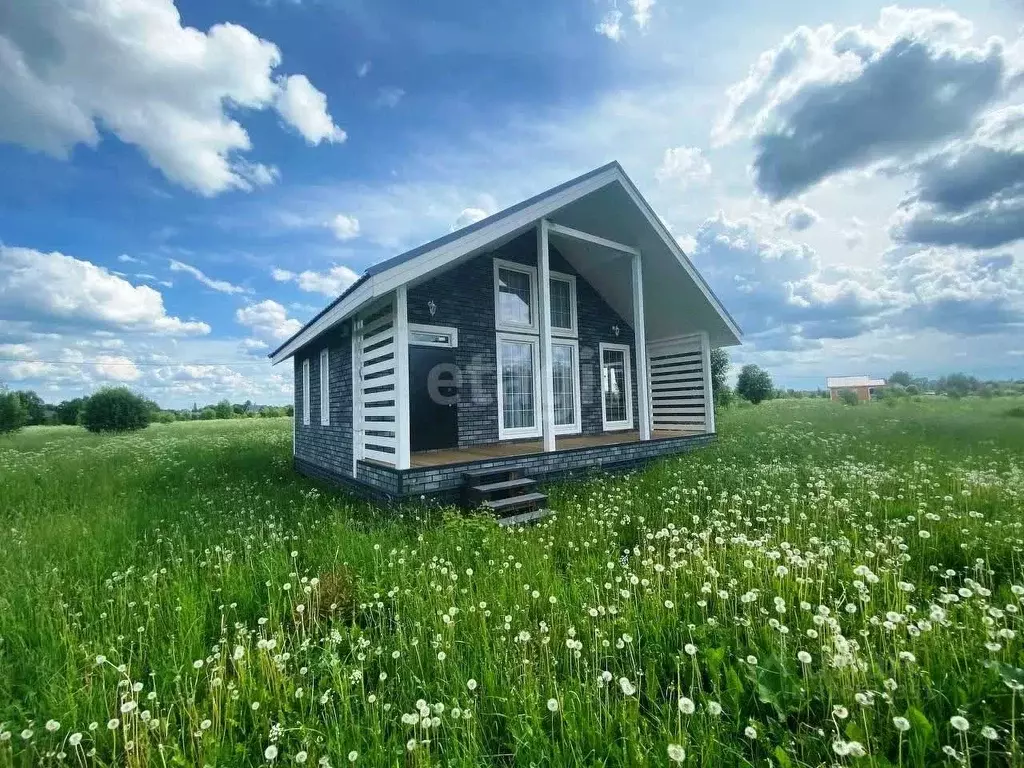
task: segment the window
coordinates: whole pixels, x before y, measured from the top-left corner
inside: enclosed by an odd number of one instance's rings
[[[537,332],[537,319],[535,309],[536,283],[536,270],[532,267],[494,259],[495,306],[496,325],[498,329],[517,331]]]
[[[601,365],[601,392],[603,428],[607,430],[633,428],[630,360],[628,346],[624,345],[601,343],[600,347]]]
[[[498,396],[500,413],[499,424],[499,439],[537,436],[540,432],[537,412],[538,392],[538,344],[536,338],[499,335],[497,343],[498,363]]]
[[[576,342],[560,342],[552,344],[552,375],[554,427],[557,434],[575,433],[580,431],[578,350]]]
[[[458,348],[458,333],[457,328],[420,324],[409,323],[409,345],[447,348]]]
[[[330,401],[329,378],[329,350],[326,348],[320,351],[320,423],[325,426],[330,424]]]
[[[550,312],[552,331],[554,335],[577,336],[576,283],[574,276],[557,273],[552,273],[550,280],[550,290],[551,308]]]
[[[309,359],[304,359],[302,365],[302,415],[303,425],[309,426],[310,422],[310,363]]]

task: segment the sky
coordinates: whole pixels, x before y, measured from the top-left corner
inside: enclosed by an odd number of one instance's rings
[[[762,364],[781,386],[814,389],[829,375],[886,375],[899,368],[930,376],[961,369],[986,378],[1024,377],[1024,4],[1019,0],[977,0],[929,6],[891,6],[869,2],[613,0],[399,2],[392,0],[39,0],[0,7],[0,383],[36,390],[52,402],[123,383],[172,408],[222,399],[290,402],[291,364],[271,367],[266,355],[373,264],[615,159],[622,164],[741,326],[745,345],[730,350],[735,364]]]

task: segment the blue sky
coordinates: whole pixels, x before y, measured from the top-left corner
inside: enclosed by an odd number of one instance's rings
[[[171,406],[226,398],[278,402],[291,398],[288,368],[271,369],[264,356],[369,265],[617,158],[671,228],[748,334],[735,359],[763,364],[786,386],[819,387],[826,375],[966,370],[985,376],[1024,376],[1024,7],[1012,0],[891,8],[866,2],[685,4],[666,0],[570,0],[566,2],[412,3],[372,0],[41,0],[0,10],[0,377],[12,388],[32,387],[52,401],[122,381]]]

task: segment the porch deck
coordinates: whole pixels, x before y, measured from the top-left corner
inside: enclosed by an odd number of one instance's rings
[[[410,461],[412,468],[434,467],[543,453],[542,441],[538,439],[518,442],[502,442],[485,444],[464,448],[417,452],[411,454]],[[556,437],[556,451],[626,444],[639,442],[639,432],[635,430],[624,430],[619,432],[606,433],[597,435],[582,435]],[[664,440],[704,434],[704,430],[678,431],[652,430],[651,441]]]

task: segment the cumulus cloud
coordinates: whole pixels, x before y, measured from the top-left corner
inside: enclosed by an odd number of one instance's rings
[[[662,183],[671,183],[681,187],[685,187],[693,183],[707,180],[711,175],[713,169],[700,148],[693,147],[676,147],[665,150],[661,164],[655,173],[656,179]]]
[[[274,77],[282,58],[278,47],[235,24],[216,24],[206,32],[183,25],[172,0],[39,0],[4,4],[0,16],[0,139],[66,159],[79,143],[95,148],[105,130],[139,149],[170,181],[206,195],[271,183],[277,169],[247,162],[240,156],[251,149],[250,137],[235,117],[245,110],[274,109],[311,144],[344,139],[344,133],[328,115],[325,97],[301,75]]]
[[[834,174],[894,159],[905,159],[969,129],[977,115],[1008,92],[1011,67],[1004,42],[997,38],[974,44],[972,24],[950,10],[884,8],[877,27],[855,26],[840,30],[828,24],[815,29],[800,26],[777,47],[762,54],[745,79],[728,89],[728,107],[716,126],[714,138],[720,143],[748,137],[756,147],[752,173],[758,189],[774,201],[792,197]]]
[[[134,382],[141,378],[142,374],[135,362],[127,357],[120,356],[102,355],[92,363],[92,369],[98,378],[106,380],[122,382]]]
[[[303,326],[298,320],[288,317],[285,307],[272,300],[265,300],[261,302],[251,304],[236,310],[235,317],[237,322],[251,331],[252,338],[272,344],[279,344],[295,334]]]
[[[596,26],[595,31],[613,41],[618,42],[622,39],[622,33],[621,21],[623,16],[622,12],[617,9],[610,9]]]
[[[475,207],[469,207],[464,209],[458,216],[450,229],[451,232],[464,228],[484,219],[491,215],[488,211]]]
[[[952,142],[934,154],[903,169],[915,174],[915,187],[894,218],[890,233],[897,241],[942,246],[956,245],[982,249],[991,249],[1024,238],[1024,105],[1014,105],[995,110],[984,116],[972,136]]]
[[[100,329],[134,331],[172,335],[208,334],[211,328],[204,322],[183,320],[167,314],[161,293],[151,287],[134,285],[102,267],[58,252],[46,253],[27,248],[0,246],[0,319],[30,323],[34,327],[48,330],[84,326]]]
[[[183,272],[190,275],[203,285],[218,292],[229,294],[241,294],[248,293],[249,290],[243,287],[235,285],[227,281],[214,279],[209,277],[203,272],[194,266],[175,260],[170,260],[170,270],[176,272]]]
[[[655,4],[655,0],[629,0],[629,5],[633,12],[632,17],[637,26],[641,29],[645,29],[651,18],[651,10]]]
[[[308,270],[297,273],[282,269],[273,269],[272,274],[273,279],[279,282],[293,282],[303,291],[319,293],[329,296],[337,296],[351,286],[359,277],[357,273],[345,266],[337,265],[325,272],[319,272]]]
[[[339,213],[327,222],[327,226],[334,234],[337,239],[343,241],[354,239],[360,235],[360,227],[359,220],[354,217]]]
[[[785,226],[793,232],[800,232],[808,229],[821,219],[817,212],[805,205],[799,204],[791,207],[785,212],[784,217]]]

